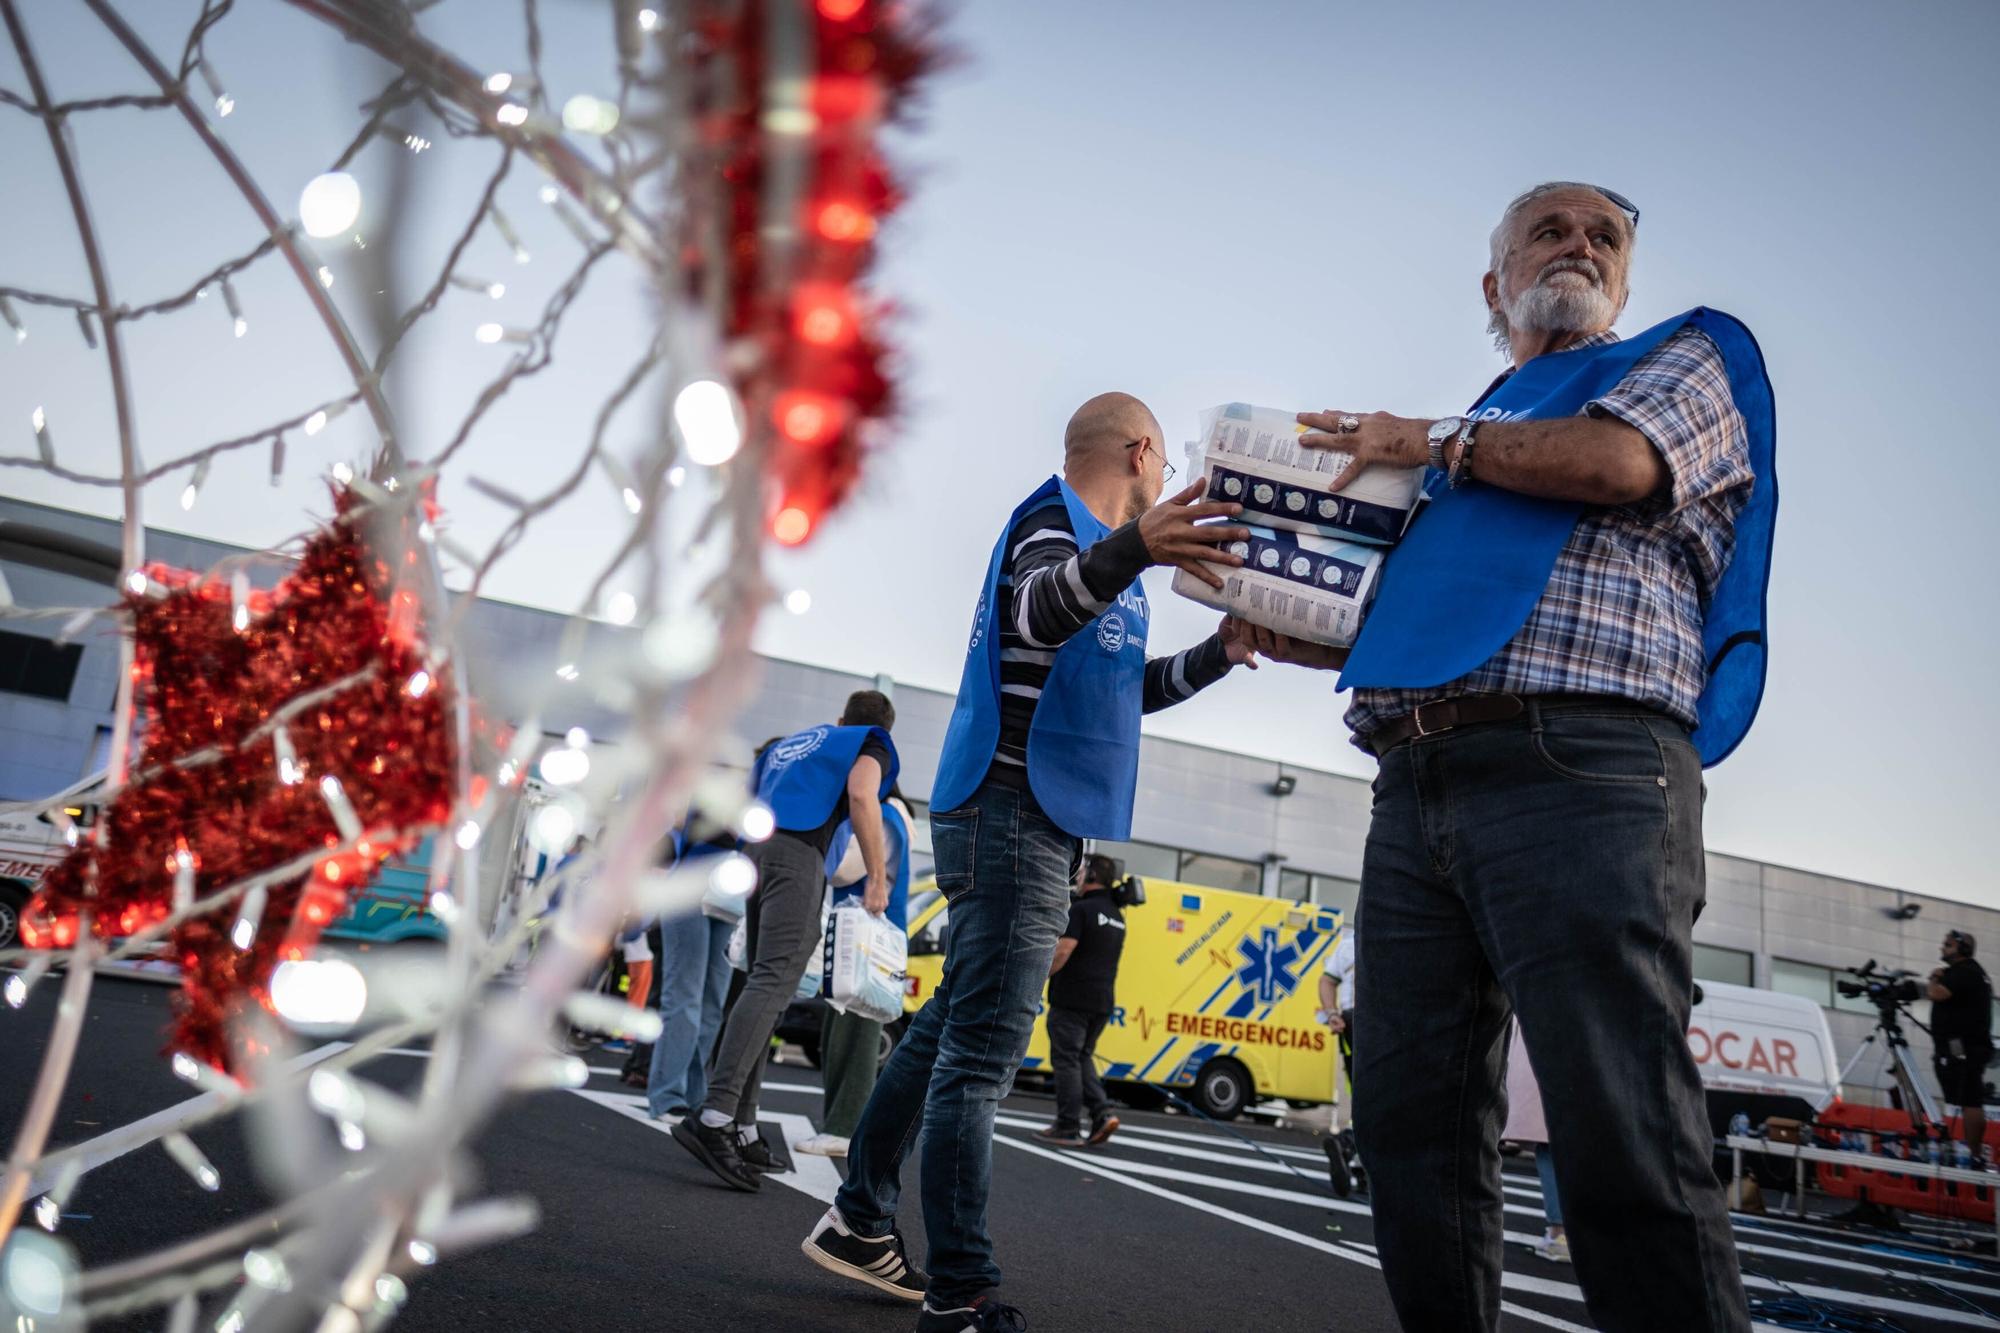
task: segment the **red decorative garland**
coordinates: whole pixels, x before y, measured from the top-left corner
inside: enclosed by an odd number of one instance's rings
[[[427,666],[415,632],[415,594],[394,586],[386,566],[368,553],[355,529],[352,499],[341,496],[338,518],[309,542],[295,569],[272,592],[250,591],[240,612],[231,586],[157,564],[145,571],[167,594],[128,593],[123,601],[134,622],[138,757],[132,780],[114,795],[78,848],[49,874],[21,920],[22,942],[35,948],[73,945],[84,912],[99,937],[125,937],[171,916],[177,874],[191,868],[195,899],[323,848],[311,872],[273,885],[248,949],[230,939],[239,903],[189,919],[171,931],[172,954],[182,967],[182,1000],[171,1043],[219,1068],[238,1068],[243,1051],[232,1044],[232,1023],[252,1002],[269,1005],[268,983],[281,959],[302,957],[384,860],[448,817],[455,779],[448,682]],[[365,833],[347,847],[320,782],[332,774]],[[289,702],[352,677],[359,678],[287,719],[282,743],[269,728],[246,742]],[[213,763],[178,763],[211,748],[220,754]],[[297,765],[281,772],[281,755]]]
[[[723,332],[733,341],[750,341],[761,354],[733,374],[755,430],[772,430],[770,532],[783,545],[801,544],[853,488],[871,428],[894,411],[893,387],[884,364],[890,354],[879,332],[880,312],[857,288],[873,261],[876,229],[903,201],[902,191],[876,143],[878,130],[908,110],[918,79],[936,63],[935,54],[903,0],[773,0],[772,6],[704,1],[693,6],[693,68],[707,71],[694,115],[719,179],[692,182],[692,189],[720,191],[716,202],[728,220]],[[764,94],[773,8],[796,3],[810,22],[813,56],[804,147],[810,170],[798,207],[788,272],[771,273],[772,253],[764,238],[767,175],[775,142]],[[700,230],[703,211],[691,209],[681,252],[690,288],[699,291],[707,271]],[[715,77],[725,57],[727,78]]]

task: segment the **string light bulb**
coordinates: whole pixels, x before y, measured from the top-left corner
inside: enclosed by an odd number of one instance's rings
[[[237,918],[232,927],[230,934],[231,941],[239,950],[248,951],[254,944],[268,899],[268,887],[261,883],[253,886],[245,895]]]
[[[801,544],[810,534],[813,526],[811,516],[798,506],[787,506],[779,511],[772,520],[771,531],[773,538],[783,545],[794,546]]]
[[[497,204],[489,208],[489,215],[495,228],[512,251],[516,263],[522,265],[529,263],[531,256],[505,214]]]
[[[44,407],[38,405],[31,411],[31,422],[36,440],[38,454],[43,465],[51,468],[55,462],[52,440]]]
[[[505,71],[492,74],[485,80],[484,86],[487,92],[497,95],[504,94],[513,86],[513,75]]]
[[[504,284],[458,274],[453,274],[449,280],[451,285],[473,292],[485,295],[494,300],[499,300],[505,296],[506,288]]]
[[[784,599],[785,610],[794,615],[804,615],[810,610],[812,603],[812,596],[805,588],[796,588],[787,593]]]
[[[637,23],[641,31],[650,33],[658,29],[660,25],[660,15],[657,10],[648,7],[639,9],[637,16]]]
[[[317,176],[307,183],[301,194],[299,208],[301,224],[309,235],[317,239],[329,239],[345,233],[358,221],[362,202],[361,188],[357,180],[346,172],[334,171]]]
[[[235,101],[222,87],[219,79],[206,57],[202,56],[197,59],[197,68],[210,95],[218,118],[227,118],[235,108]]]
[[[234,336],[241,339],[247,331],[247,322],[243,315],[241,306],[231,281],[225,276],[221,281],[222,289],[225,305],[233,321]]]
[[[717,380],[701,379],[687,384],[675,395],[673,417],[689,459],[702,466],[718,466],[736,455],[742,443],[742,430],[733,393]]]
[[[180,498],[181,508],[185,511],[191,511],[198,497],[200,489],[208,475],[212,461],[212,456],[204,456],[197,465]]]
[[[607,603],[606,617],[613,623],[622,626],[631,624],[637,613],[637,600],[631,592],[621,590],[612,594]]]
[[[840,434],[843,412],[841,403],[831,396],[813,391],[795,389],[779,393],[773,401],[772,414],[780,433],[793,442],[806,447],[819,447],[830,443]]]
[[[28,330],[19,317],[12,304],[4,295],[0,295],[0,317],[13,331],[16,344],[24,342],[28,335]]]
[[[523,125],[528,118],[528,110],[524,105],[512,102],[502,103],[495,113],[495,118],[501,126],[516,127]]]

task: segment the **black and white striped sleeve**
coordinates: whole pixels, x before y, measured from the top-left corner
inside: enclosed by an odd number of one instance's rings
[[[1147,661],[1144,684],[1144,712],[1151,713],[1185,701],[1226,675],[1231,668],[1224,645],[1218,636],[1212,636],[1198,644],[1168,657],[1152,658]]]
[[[1008,563],[1012,586],[1012,628],[1029,650],[1054,650],[1108,608],[1139,575],[1149,561],[1135,524],[1125,525],[1091,546],[1088,551],[1080,552],[1065,509],[1059,502],[1025,515],[1010,534]]]

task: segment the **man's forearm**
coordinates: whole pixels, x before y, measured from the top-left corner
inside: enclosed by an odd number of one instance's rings
[[[1185,701],[1226,675],[1231,668],[1226,649],[1219,636],[1211,635],[1207,640],[1170,657],[1149,659],[1146,664],[1142,692],[1142,710],[1149,714]]]
[[[887,879],[887,840],[880,806],[874,799],[856,800],[850,796],[850,817],[855,842],[859,844],[864,865],[870,879]]]
[[[1599,505],[1633,504],[1665,491],[1671,480],[1665,459],[1638,429],[1614,419],[1577,416],[1542,420],[1487,422],[1476,427],[1471,475],[1483,483],[1529,496]]]

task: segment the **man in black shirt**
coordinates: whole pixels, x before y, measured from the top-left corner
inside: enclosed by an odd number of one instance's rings
[[[1945,1101],[1961,1106],[1963,1140],[1978,1163],[1985,1137],[1984,1072],[1992,1053],[1992,987],[1985,971],[1974,959],[1976,941],[1966,932],[1951,930],[1945,936],[1939,953],[1943,964],[1930,975],[1927,995],[1932,1002],[1931,1029],[1935,1047],[1934,1066]]]
[[[1081,890],[1073,903],[1051,967],[1046,1018],[1057,1101],[1057,1120],[1050,1128],[1037,1132],[1037,1137],[1056,1146],[1077,1147],[1104,1143],[1119,1125],[1095,1068],[1094,1047],[1115,1005],[1115,980],[1127,929],[1111,890],[1119,874],[1116,861],[1095,853],[1083,859]],[[1083,1114],[1089,1111],[1089,1131],[1084,1130]]]

